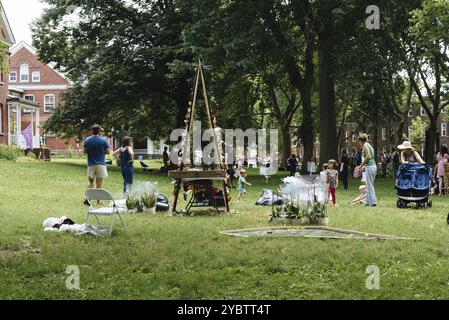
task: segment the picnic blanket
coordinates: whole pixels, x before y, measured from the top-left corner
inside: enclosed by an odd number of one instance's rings
[[[96,236],[104,236],[109,235],[108,230],[98,227],[87,224],[77,224],[72,220],[64,216],[65,217],[58,218],[52,217],[48,218],[44,221],[42,225],[45,231],[57,232],[61,233],[62,232],[71,232],[77,235],[90,234]]]

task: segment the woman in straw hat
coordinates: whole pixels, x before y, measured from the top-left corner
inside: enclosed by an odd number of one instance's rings
[[[399,144],[398,148],[401,152],[401,163],[425,163],[422,159],[420,155],[418,153],[412,146],[410,141],[405,141],[400,145]]]

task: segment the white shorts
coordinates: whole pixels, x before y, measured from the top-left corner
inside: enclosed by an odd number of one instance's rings
[[[95,165],[93,166],[89,166],[88,169],[88,177],[92,179],[96,179],[95,178],[99,179],[103,179],[108,177],[107,169],[106,166],[102,165]]]

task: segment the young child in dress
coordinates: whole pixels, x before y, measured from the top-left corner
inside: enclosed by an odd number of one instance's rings
[[[251,184],[247,182],[246,183],[246,178],[247,174],[245,169],[241,169],[240,172],[240,176],[238,182],[239,193],[238,195],[237,202],[239,202],[242,196],[245,195],[246,195],[247,192],[245,188],[245,185],[247,185],[251,186]]]
[[[336,190],[338,187],[338,182],[339,184],[338,177],[338,171],[336,170],[337,166],[337,162],[334,160],[329,160],[328,165],[328,167],[326,177],[326,182],[327,182],[329,186],[328,191],[328,197],[332,195],[332,202],[335,207],[336,204]]]

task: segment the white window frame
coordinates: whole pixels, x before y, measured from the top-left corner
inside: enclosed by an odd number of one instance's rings
[[[353,134],[352,137],[352,142],[356,142],[357,139],[356,134]]]
[[[441,136],[443,137],[447,137],[447,125],[446,123],[442,123],[441,126]]]
[[[382,132],[381,133],[382,137],[382,141],[386,141],[387,140],[386,138],[387,134],[387,130],[386,128],[382,128]]]
[[[56,98],[54,94],[48,94],[44,95],[44,111],[45,113],[49,113],[53,112],[53,111],[56,106]],[[49,110],[47,110],[47,106],[48,104],[46,100],[47,97],[52,97],[53,99],[53,107]]]
[[[33,71],[32,74],[32,82],[39,83],[37,82],[41,82],[41,75],[40,71]],[[37,75],[36,79],[35,80],[35,75]]]
[[[413,110],[409,110],[408,115],[408,117],[413,117]]]
[[[10,71],[9,76],[9,82],[12,83],[16,83],[17,81],[17,71]],[[11,76],[12,75],[14,74],[15,76],[15,80],[12,79]]]
[[[24,99],[28,101],[35,102],[35,96],[32,94],[25,94],[24,97]],[[30,109],[23,109],[23,112],[26,113],[30,113],[33,111]],[[30,97],[34,98],[32,100],[26,99],[26,97]]]
[[[25,63],[20,65],[20,82],[23,83],[28,83],[30,79],[29,69],[29,65]],[[26,79],[23,78],[23,76],[26,76]]]
[[[348,142],[349,141],[350,133],[351,132],[347,131],[345,133],[345,141]]]

